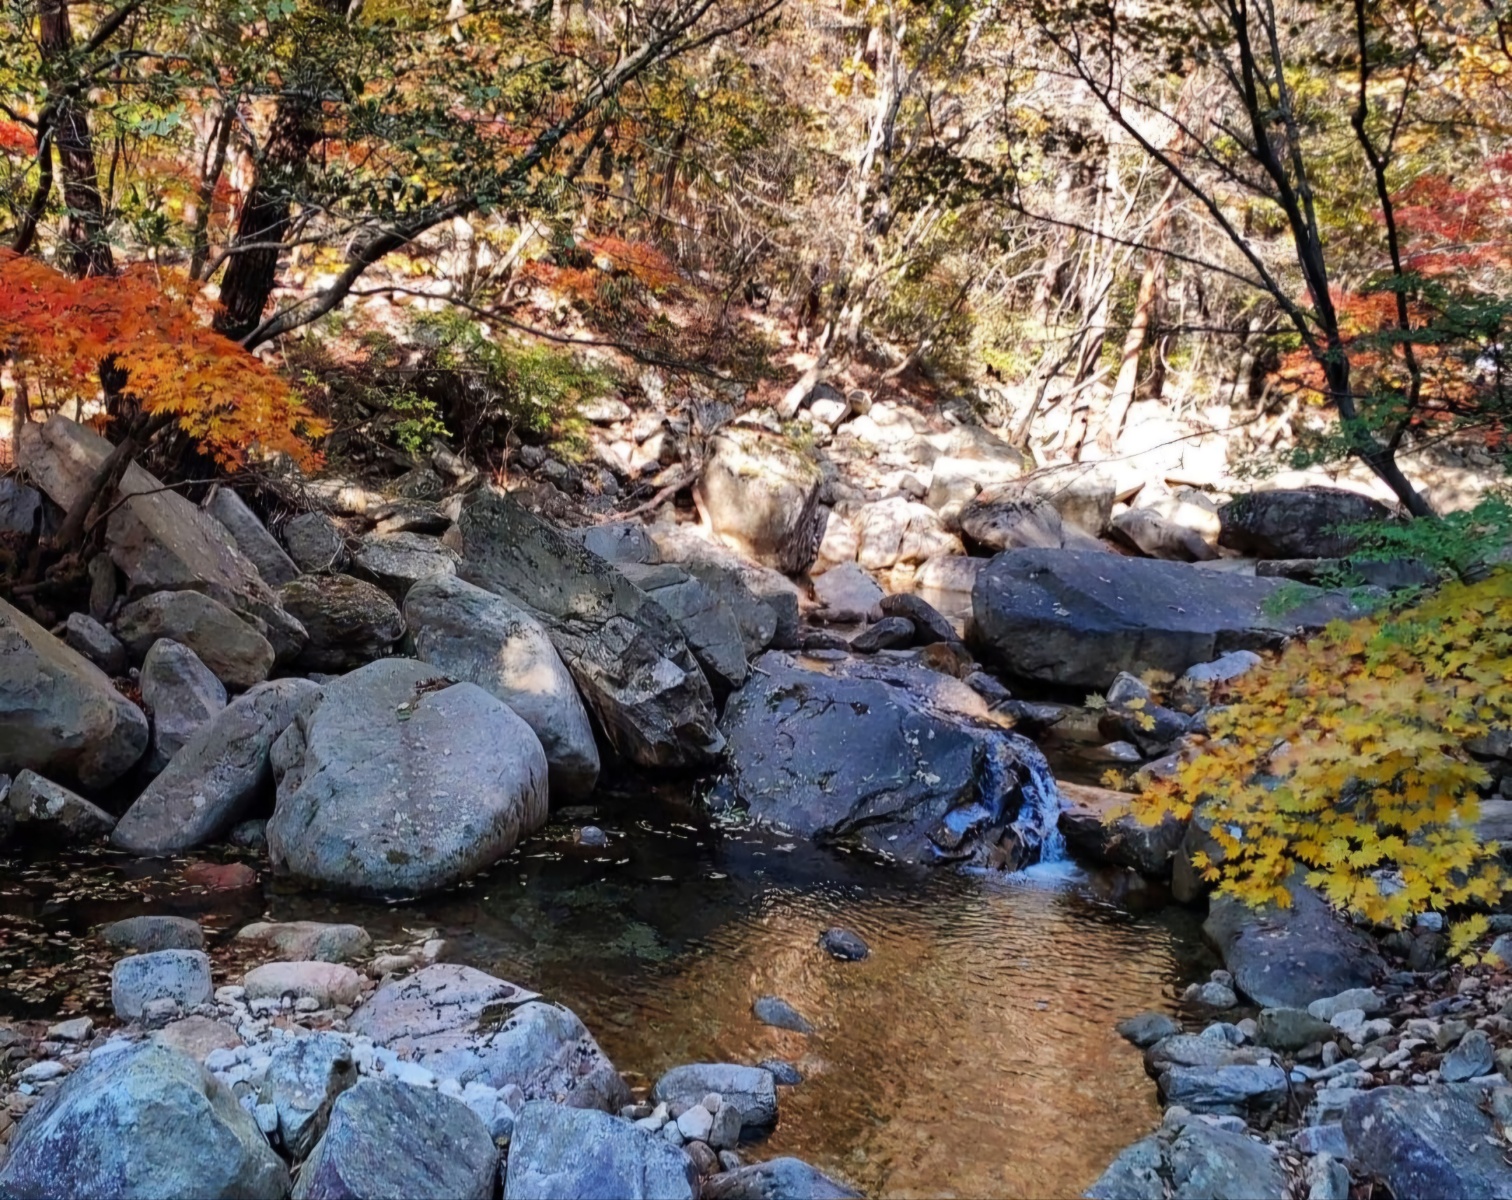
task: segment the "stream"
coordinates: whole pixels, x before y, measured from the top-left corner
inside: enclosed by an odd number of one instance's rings
[[[108,1016],[110,955],[89,933],[100,924],[143,911],[197,916],[208,931],[218,984],[240,978],[230,936],[248,921],[304,919],[359,922],[380,942],[411,941],[416,930],[434,929],[449,942],[446,956],[541,991],[577,1011],[633,1086],[648,1086],[664,1069],[686,1061],[786,1059],[799,1066],[806,1082],[783,1091],[780,1125],[748,1158],[793,1154],[848,1178],[872,1196],[1075,1196],[1091,1183],[1119,1150],[1159,1122],[1160,1109],[1137,1052],[1114,1033],[1114,1021],[1147,1008],[1174,1010],[1181,987],[1210,968],[1195,916],[1128,885],[1127,879],[1056,862],[1009,877],[887,867],[757,830],[713,824],[682,792],[601,796],[599,805],[556,812],[550,826],[489,872],[450,892],[400,907],[287,891],[262,868],[253,887],[214,893],[184,884],[182,859],[146,863],[99,850],[3,861],[0,890],[0,1016],[43,1019],[81,1011]],[[786,998],[817,1027],[810,1037],[761,1026],[750,1015],[751,1002],[765,992]],[[815,944],[819,932],[835,924],[861,933],[873,953],[861,963],[834,962]],[[574,844],[573,829],[590,821],[606,831],[610,844],[593,850]]]

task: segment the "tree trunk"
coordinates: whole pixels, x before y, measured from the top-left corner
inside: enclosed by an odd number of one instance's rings
[[[113,257],[106,235],[106,222],[89,124],[85,112],[69,81],[50,98],[52,131],[60,165],[67,218],[67,236],[70,246],[66,261],[75,277],[115,274]],[[40,46],[44,63],[52,70],[64,68],[73,44],[66,0],[42,0],[39,13]]]
[[[185,219],[191,224],[189,278],[198,282],[209,258],[209,225],[212,215],[215,192],[224,171],[234,117],[233,108],[228,104],[218,110],[207,136],[194,200],[186,208]]]
[[[1173,184],[1165,193],[1148,238],[1145,262],[1138,289],[1133,317],[1122,346],[1119,371],[1095,441],[1098,449],[1105,454],[1113,453],[1134,397],[1140,358],[1150,325],[1156,298],[1164,274],[1163,240],[1173,207],[1175,189]]]

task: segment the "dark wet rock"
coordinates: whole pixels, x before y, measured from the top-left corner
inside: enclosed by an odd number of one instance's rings
[[[119,693],[99,668],[23,614],[0,599],[0,772],[11,774],[29,768],[50,779],[87,788],[103,788],[116,781],[137,763],[148,746],[148,723],[141,710]]]
[[[111,980],[112,1006],[117,1016],[124,1020],[134,1020],[141,1017],[149,1004],[158,1000],[171,1000],[181,1008],[191,1008],[209,1001],[212,995],[210,962],[206,954],[198,950],[168,949],[134,956],[119,960],[112,969]]]
[[[1226,896],[1214,897],[1203,932],[1219,950],[1238,990],[1255,1002],[1266,1007],[1306,1008],[1311,1002],[1359,987],[1367,987],[1385,974],[1385,966],[1370,938],[1346,922],[1313,890],[1295,881],[1289,887],[1293,897],[1291,907],[1253,910]]]
[[[1011,827],[1025,798],[1042,799],[1039,788],[1049,785],[1048,769],[1035,745],[993,723],[983,699],[959,681],[916,665],[869,660],[844,661],[820,671],[777,651],[758,658],[750,682],[729,700],[722,725],[729,740],[729,771],[715,798],[744,805],[754,817],[816,840],[854,839],[877,851],[908,861],[991,860],[1000,853],[1014,866],[1031,855]]]
[[[1173,1133],[1166,1129],[1125,1149],[1084,1195],[1091,1200],[1284,1200],[1289,1195],[1285,1170],[1274,1148],[1238,1132],[1223,1129],[1198,1121],[1189,1121]]]
[[[531,1101],[516,1117],[504,1178],[504,1200],[698,1200],[698,1175],[688,1155],[662,1137],[602,1112]]]
[[[1261,665],[1264,660],[1252,651],[1240,650],[1228,653],[1210,662],[1193,665],[1187,669],[1171,688],[1170,694],[1173,705],[1180,711],[1194,713],[1210,704],[1218,691],[1227,685],[1231,685]]]
[[[695,1104],[711,1093],[718,1094],[724,1103],[734,1106],[740,1112],[742,1128],[757,1132],[769,1129],[776,1124],[778,1113],[777,1082],[799,1083],[801,1079],[789,1064],[775,1063],[769,1065],[784,1068],[781,1081],[766,1064],[758,1067],[721,1063],[701,1063],[673,1067],[657,1080],[652,1093],[655,1102]]]
[[[544,824],[547,814],[547,765],[539,739],[501,700],[472,683],[450,683],[434,668],[409,659],[387,659],[367,665],[325,685],[319,705],[298,713],[275,743],[270,758],[277,785],[277,806],[268,827],[269,854],[275,870],[313,885],[371,895],[414,895],[445,887],[473,875],[509,852],[521,838]]]
[[[1288,1093],[1287,1073],[1279,1067],[1235,1064],[1215,1067],[1172,1067],[1160,1076],[1160,1089],[1166,1104],[1182,1106],[1192,1112],[1229,1112],[1258,1111],[1274,1107],[1284,1101]]]
[[[254,564],[264,581],[274,587],[287,583],[299,574],[300,570],[268,531],[259,518],[232,489],[222,486],[214,489],[205,503],[205,510],[226,529],[237,549]]]
[[[0,533],[26,538],[40,531],[42,522],[42,496],[38,491],[23,484],[12,475],[0,477]]]
[[[1169,878],[1172,870],[1172,859],[1185,837],[1187,823],[1169,814],[1156,825],[1146,825],[1127,810],[1131,795],[1097,787],[1059,781],[1058,786],[1065,803],[1059,818],[1059,827],[1069,846],[1096,861],[1131,868],[1151,878]]]
[[[370,956],[372,949],[372,939],[362,927],[352,924],[295,921],[291,922],[258,922],[243,927],[237,934],[237,940],[266,946],[282,960],[336,963],[350,962]]]
[[[704,471],[696,487],[699,503],[716,533],[759,563],[791,575],[803,572],[814,562],[823,533],[824,511],[819,502],[823,476],[813,458],[798,451],[786,438],[755,429],[728,426],[709,441]]]
[[[1332,488],[1273,489],[1240,496],[1219,508],[1219,545],[1265,559],[1333,558],[1351,554],[1358,546],[1357,538],[1342,528],[1350,525],[1382,523],[1390,518],[1389,510],[1379,502],[1359,494]]]
[[[776,1084],[787,1086],[795,1086],[803,1083],[803,1076],[796,1066],[783,1060],[773,1059],[766,1059],[759,1062],[758,1067],[771,1073]]]
[[[585,798],[598,780],[600,758],[589,719],[570,675],[542,625],[520,604],[455,577],[442,575],[417,582],[405,598],[404,614],[418,658],[438,667],[455,680],[474,682],[507,704],[536,733],[546,754],[551,797],[555,803]]]
[[[293,517],[284,524],[282,534],[290,555],[301,571],[312,574],[335,573],[344,569],[349,559],[344,534],[329,516],[320,512],[310,512]]]
[[[58,839],[84,842],[107,835],[116,823],[116,818],[75,793],[29,770],[22,770],[12,781],[4,802],[19,824]]]
[[[709,681],[723,694],[741,685],[748,673],[745,637],[734,613],[709,586],[678,564],[622,564],[620,568],[629,580],[665,609],[675,622]]]
[[[432,1090],[368,1078],[341,1092],[331,1108],[328,1127],[303,1166],[294,1195],[299,1200],[368,1200],[391,1197],[418,1200],[489,1200],[494,1194],[499,1153],[481,1119],[462,1102]]]
[[[676,562],[710,587],[729,606],[741,628],[748,659],[769,647],[795,648],[799,625],[799,593],[796,585],[778,571],[749,562],[727,548],[700,537],[690,527],[664,524],[647,529],[662,562]]]
[[[1374,1089],[1357,1094],[1345,1112],[1343,1124],[1351,1155],[1361,1174],[1381,1179],[1396,1197],[1431,1197],[1435,1200],[1512,1200],[1512,1174],[1491,1118],[1480,1108],[1482,1089],[1464,1084],[1417,1089],[1395,1086]]]
[[[416,1061],[442,1076],[481,1081],[492,1087],[519,1086],[527,1098],[617,1113],[630,1100],[629,1090],[588,1031],[570,1010],[541,1001],[537,994],[463,965],[439,964],[382,985],[350,1019],[351,1030]]]
[[[248,808],[270,783],[271,746],[296,717],[319,702],[321,687],[307,680],[294,678],[266,682],[243,694],[199,729],[121,818],[112,836],[113,844],[143,857],[158,856],[189,849],[220,837],[246,816]]]
[[[668,613],[618,571],[507,496],[477,492],[464,507],[459,525],[464,551],[463,577],[524,604],[542,621],[614,749],[639,765],[672,767],[708,764],[723,750],[710,687],[687,643]]]
[[[181,917],[153,915],[140,915],[119,920],[103,927],[99,932],[105,943],[120,949],[128,949],[143,953],[172,949],[203,950],[205,943],[203,930],[195,921]]]
[[[1155,757],[1192,728],[1192,717],[1157,704],[1150,687],[1132,675],[1120,673],[1106,692],[1106,704],[1098,722],[1102,736],[1115,740],[1131,741],[1146,758]]]
[[[277,1115],[277,1133],[286,1152],[297,1162],[311,1153],[327,1126],[332,1106],[338,1096],[357,1082],[357,1071],[349,1045],[344,1038],[329,1033],[312,1033],[275,1045],[260,1091],[259,1103],[272,1105]]]
[[[412,586],[421,580],[437,575],[455,575],[459,556],[438,538],[418,533],[370,533],[361,538],[352,552],[351,571],[355,576],[370,581],[401,603]]]
[[[1333,1041],[1338,1033],[1329,1022],[1317,1019],[1303,1009],[1276,1007],[1262,1009],[1257,1018],[1257,1041],[1261,1045],[1285,1052],[1294,1052],[1314,1043]]]
[[[140,672],[140,686],[143,702],[151,713],[152,748],[147,765],[154,773],[161,772],[194,735],[227,706],[227,694],[224,685],[190,648],[168,638],[160,638],[148,650]]]
[[[1147,1048],[1166,1038],[1180,1034],[1182,1025],[1167,1013],[1149,1011],[1117,1022],[1116,1029],[1119,1034],[1138,1048]]]
[[[880,603],[881,610],[885,615],[904,617],[911,621],[915,630],[914,644],[925,645],[937,642],[956,642],[961,639],[948,619],[935,608],[921,597],[910,593],[901,593],[885,596]]]
[[[1303,583],[1324,586],[1341,579],[1361,585],[1381,588],[1388,591],[1432,587],[1441,581],[1440,574],[1424,560],[1413,558],[1397,558],[1380,561],[1356,557],[1339,558],[1262,560],[1256,563],[1256,575],[1262,577],[1281,577]]]
[[[254,819],[237,823],[227,834],[227,841],[237,847],[261,852],[266,850],[266,829],[267,821],[263,819]]]
[[[115,630],[134,660],[141,662],[155,641],[165,637],[190,648],[230,691],[243,691],[266,679],[276,660],[274,648],[265,636],[235,612],[210,597],[190,591],[152,593],[127,605],[116,619]]]
[[[813,1025],[788,1002],[776,996],[764,995],[756,999],[752,1005],[752,1013],[759,1022],[774,1027],[804,1034],[810,1034],[815,1031]]]
[[[83,655],[111,677],[125,674],[128,665],[126,648],[112,633],[92,617],[85,613],[73,612],[67,619],[64,638],[68,645]]]
[[[834,958],[844,961],[859,961],[868,957],[870,951],[868,945],[859,935],[845,928],[836,927],[825,930],[820,936],[819,943],[824,950]]]
[[[973,591],[972,644],[988,663],[1014,675],[1046,682],[1105,690],[1121,671],[1140,675],[1152,669],[1179,675],[1193,665],[1239,649],[1275,648],[1299,629],[1316,629],[1335,619],[1352,619],[1364,611],[1343,593],[1308,590],[1297,597],[1299,603],[1273,615],[1277,589],[1296,585],[1217,572],[1183,564],[1091,552],[1024,549],[999,554],[978,576]]]
[[[405,624],[399,609],[390,597],[373,584],[345,575],[311,575],[300,577],[280,589],[279,598],[286,610],[300,621],[308,633],[308,641],[297,660],[297,665],[308,671],[342,672],[359,667],[389,653],[394,643],[404,634]]]
[[[915,637],[915,625],[906,617],[888,616],[870,626],[851,640],[848,647],[853,651],[862,654],[873,654],[881,650],[907,647],[913,644]]]
[[[859,1200],[861,1193],[797,1158],[783,1157],[741,1167],[712,1177],[705,1181],[700,1200]]]
[[[242,1198],[287,1196],[289,1175],[254,1122],[228,1089],[191,1059],[162,1045],[141,1043],[113,1054],[98,1054],[32,1108],[13,1136],[0,1178],[0,1193],[17,1197],[85,1196]]]

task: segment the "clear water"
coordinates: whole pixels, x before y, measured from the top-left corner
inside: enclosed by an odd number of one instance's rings
[[[1112,1031],[1116,1019],[1146,1008],[1172,1009],[1180,987],[1205,965],[1193,917],[1127,888],[1124,877],[1087,874],[1066,862],[1044,864],[1013,878],[887,868],[756,831],[714,828],[677,797],[638,796],[567,814],[486,876],[443,896],[410,906],[377,906],[288,892],[266,878],[244,892],[211,895],[182,885],[182,862],[142,864],[108,856],[5,864],[0,883],[0,1013],[49,1017],[63,1010],[99,1011],[108,1001],[108,954],[92,945],[91,927],[139,911],[198,914],[213,936],[218,982],[236,972],[226,940],[241,924],[260,917],[358,921],[380,940],[407,941],[406,931],[434,927],[451,942],[448,956],[537,989],[577,1010],[631,1084],[649,1086],[660,1071],[685,1061],[789,1059],[807,1078],[783,1094],[780,1126],[749,1157],[798,1154],[878,1196],[1047,1197],[1079,1195],[1122,1147],[1154,1126],[1160,1112],[1137,1053]],[[784,997],[815,1023],[810,1038],[761,1026],[750,1016],[751,1001],[765,992]],[[832,961],[815,943],[821,930],[838,923],[863,935],[873,952],[860,964]],[[610,833],[609,848],[591,852],[572,843],[572,829],[589,819]]]

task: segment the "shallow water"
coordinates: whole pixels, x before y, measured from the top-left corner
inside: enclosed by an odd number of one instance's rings
[[[1180,986],[1205,964],[1193,918],[1177,909],[1140,910],[1144,894],[1120,895],[1118,882],[1061,864],[1005,879],[884,867],[755,831],[712,827],[677,797],[608,798],[596,810],[574,810],[487,875],[445,896],[399,907],[326,899],[267,886],[213,897],[180,884],[181,863],[137,864],[108,856],[7,864],[0,890],[0,1011],[35,1016],[108,1004],[107,956],[83,952],[91,926],[138,911],[201,913],[219,965],[226,962],[225,937],[258,916],[358,921],[380,940],[408,940],[404,931],[433,927],[451,942],[448,956],[532,987],[576,1010],[632,1084],[648,1085],[666,1068],[684,1061],[789,1059],[807,1079],[783,1094],[780,1126],[749,1158],[792,1153],[843,1176],[874,1196],[1077,1196],[1123,1146],[1156,1124],[1159,1108],[1137,1052],[1115,1036],[1113,1021],[1144,1008],[1172,1008]],[[760,1026],[749,1014],[752,1001],[764,992],[783,996],[817,1026],[810,1037]],[[836,963],[815,944],[821,930],[836,923],[857,931],[873,949],[862,963]],[[611,835],[607,850],[588,851],[571,844],[572,827],[590,818]]]

